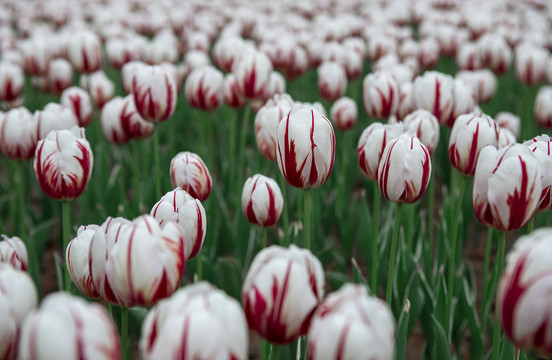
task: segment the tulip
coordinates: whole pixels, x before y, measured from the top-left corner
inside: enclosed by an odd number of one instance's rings
[[[222,101],[223,87],[224,78],[221,72],[212,66],[206,66],[194,70],[189,74],[186,82],[185,89],[186,99],[192,107],[198,108],[204,110],[213,110],[219,107]]]
[[[266,86],[268,85],[273,68],[270,60],[264,53],[253,50],[249,50],[242,55],[237,62],[234,63],[232,71],[236,76],[236,77],[240,91],[245,98],[249,99],[253,99],[261,97],[265,91]]]
[[[510,130],[516,138],[520,135],[521,125],[521,121],[519,117],[512,113],[508,112],[500,112],[495,115],[495,120],[500,127]]]
[[[386,35],[382,34],[378,34],[371,37],[367,43],[367,54],[369,59],[374,62],[386,54],[396,52],[397,44],[396,40]]]
[[[27,271],[28,258],[26,246],[20,238],[15,236],[10,238],[5,235],[1,235],[2,240],[0,243],[0,263],[7,263],[14,267],[17,270]]]
[[[411,113],[404,118],[403,123],[405,132],[410,132],[415,133],[418,138],[427,148],[431,156],[437,147],[439,139],[439,124],[436,117],[430,112],[422,108]]]
[[[291,245],[288,249],[273,245],[262,250],[256,255],[251,264],[244,282],[241,295],[242,303],[250,329],[257,331],[267,341],[277,344],[283,344],[288,343],[307,333],[312,315],[322,299],[324,291],[324,275],[321,263],[310,251]]]
[[[78,121],[78,126],[83,127],[87,127],[90,123],[92,119],[92,107],[91,100],[89,95],[86,91],[81,88],[77,87],[71,87],[64,90],[61,94],[60,101],[61,105],[72,110],[76,117]]]
[[[548,50],[530,43],[522,43],[515,48],[515,61],[516,75],[520,81],[528,85],[536,85],[544,80],[546,73],[546,68],[549,56]]]
[[[101,41],[97,35],[91,31],[87,30],[82,30],[69,37],[68,44],[68,55],[69,59],[76,71],[82,74],[89,74],[98,71],[102,65],[102,46]]]
[[[379,118],[385,118],[394,114],[397,110],[399,98],[399,87],[397,82],[393,76],[389,73],[384,71],[379,71],[368,75],[364,78],[363,85],[363,103],[365,110],[369,116]]]
[[[417,57],[418,62],[423,69],[431,69],[437,66],[440,54],[440,46],[436,39],[431,38],[427,38],[419,42],[418,48]]]
[[[506,231],[517,230],[526,224],[534,214],[540,204],[542,191],[540,165],[537,158],[526,145],[513,144],[507,147],[498,150],[493,146],[487,146],[481,150],[474,175],[473,196],[473,207],[477,218],[483,225],[492,227],[500,231]]]
[[[36,111],[33,116],[36,126],[37,136],[38,140],[45,139],[50,132],[56,130],[68,130],[78,125],[78,120],[72,110],[57,103],[48,103],[42,111]]]
[[[278,124],[277,143],[277,160],[279,168],[287,182],[292,186],[305,189],[321,187],[328,179],[333,167],[335,154],[335,136],[331,122],[314,108],[305,108],[292,109],[292,111]]]
[[[89,144],[84,135],[84,129],[75,126],[70,130],[60,130],[50,132],[46,138],[39,141],[35,152],[34,169],[37,180],[42,190],[50,197],[57,200],[65,200],[77,198],[84,190],[90,178],[93,164],[93,155]]]
[[[516,137],[513,133],[513,132],[508,129],[499,127],[498,140],[497,144],[497,148],[503,148],[515,143],[516,143]]]
[[[223,97],[225,104],[231,107],[236,108],[240,108],[245,106],[247,101],[241,94],[239,89],[235,75],[230,73],[225,76],[223,86]]]
[[[458,67],[462,70],[476,70],[481,68],[481,61],[478,46],[476,43],[470,42],[466,42],[460,46],[457,52],[456,56],[456,60]]]
[[[341,65],[336,62],[324,62],[317,68],[318,78],[318,87],[322,98],[329,101],[334,101],[343,96],[347,85],[347,79],[345,71]]]
[[[534,115],[536,123],[541,127],[546,128],[552,128],[552,86],[544,86],[539,89],[535,100],[534,111]]]
[[[262,155],[267,159],[271,161],[276,161],[277,136],[279,123],[291,110],[293,105],[293,101],[289,95],[285,94],[276,94],[262,106],[257,112],[255,118],[255,136],[257,147]]]
[[[82,76],[80,83],[82,88],[87,89],[91,96],[93,101],[96,108],[100,110],[102,109],[106,102],[112,99],[114,95],[114,85],[112,81],[108,78],[104,72],[100,70],[86,76]]]
[[[25,73],[31,76],[41,76],[45,74],[52,56],[47,39],[41,36],[34,36],[21,42],[19,47],[23,60],[23,69]]]
[[[506,260],[507,264],[500,281],[497,303],[502,328],[512,343],[517,347],[547,353],[552,353],[552,338],[550,334],[550,303],[546,300],[550,291],[550,278],[551,270],[550,256],[552,256],[552,229],[548,227],[539,229],[527,235],[521,237],[514,243],[513,247]]]
[[[0,294],[0,315],[2,319],[0,323],[0,358],[7,360],[15,360],[17,357],[17,348],[19,332],[19,322],[15,319],[11,313],[10,304],[7,298]]]
[[[177,96],[176,85],[173,78],[167,72],[163,67],[157,65],[155,66],[138,66],[132,81],[132,91],[137,111],[145,120],[156,123],[165,121],[172,116],[176,107]]]
[[[45,76],[45,88],[46,92],[54,94],[60,94],[66,89],[70,87],[73,81],[73,70],[70,63],[67,60],[59,58],[61,59],[55,59],[50,62],[48,66],[48,70]]]
[[[371,297],[364,286],[347,283],[337,291],[328,295],[320,305],[314,314],[308,334],[307,354],[309,360],[338,359],[372,359],[389,360],[394,358],[395,336],[395,322],[392,312],[386,303],[376,297]]]
[[[186,68],[188,74],[195,69],[203,67],[212,65],[211,61],[208,54],[204,51],[192,50],[187,52],[184,58],[183,66]]]
[[[283,196],[277,183],[273,179],[260,174],[256,174],[246,180],[242,192],[241,203],[242,209],[248,221],[255,225],[266,227],[274,225],[280,217],[283,209]]]
[[[193,197],[201,201],[205,201],[209,196],[211,192],[212,182],[211,176],[208,169],[201,158],[197,154],[190,152],[179,152],[171,161],[170,170],[171,180],[173,188],[180,187],[187,192]]]
[[[97,225],[89,225],[87,226],[80,226],[77,232],[77,236],[70,241],[66,249],[65,260],[66,258],[66,266],[72,281],[83,294],[90,298],[98,298],[99,296],[93,282],[89,259],[90,259],[90,246],[93,237],[97,231],[105,231]]]
[[[474,110],[477,105],[478,96],[474,86],[471,82],[466,81],[460,78],[454,79],[454,105],[453,110],[449,119],[446,123],[446,125],[452,128],[457,118],[462,115],[470,113]]]
[[[103,133],[107,140],[113,143],[120,144],[126,143],[133,139],[143,139],[148,137],[154,132],[154,125],[144,120],[137,111],[134,102],[132,95],[128,95],[124,98],[116,97],[107,102],[101,111],[100,122]]]
[[[27,160],[33,157],[37,143],[37,125],[31,113],[25,107],[20,107],[12,109],[0,116],[0,151],[10,158],[16,160]]]
[[[132,94],[132,86],[134,77],[137,71],[142,67],[146,67],[147,65],[140,61],[130,61],[122,66],[121,71],[121,81],[123,90],[127,94]]]
[[[23,93],[24,80],[24,76],[23,71],[20,66],[6,61],[0,61],[0,101],[5,101],[10,102],[20,97]]]
[[[225,72],[230,72],[236,59],[240,56],[242,51],[248,46],[246,42],[240,37],[236,37],[222,37],[214,44],[213,49],[213,57],[215,65],[221,70]]]
[[[430,71],[421,76],[418,76],[414,82],[414,91],[415,102],[418,108],[422,108],[432,112],[439,121],[440,124],[445,124],[449,119],[454,108],[454,81],[452,77],[438,72]]]
[[[499,129],[494,119],[486,115],[478,116],[471,114],[465,114],[457,118],[450,135],[448,151],[450,162],[459,172],[465,175],[473,176],[475,171],[480,151],[487,145],[498,146]]]
[[[415,102],[413,90],[413,83],[407,82],[400,85],[399,92],[400,93],[398,106],[396,114],[395,114],[399,120],[403,119],[412,112],[417,109]]]
[[[31,313],[25,320],[22,325],[19,347],[19,356],[20,360],[35,359],[86,359],[111,360],[120,358],[120,341],[117,333],[116,326],[102,305],[94,303],[89,303],[79,298],[71,296],[65,293],[55,293],[50,295],[43,300],[39,309]]]
[[[174,221],[179,224],[182,229],[185,244],[184,259],[187,260],[197,256],[203,245],[205,239],[206,229],[206,216],[204,207],[199,200],[194,198],[187,192],[181,188],[177,188],[172,191],[164,195],[153,207],[150,213],[162,226],[165,221]]]
[[[331,115],[331,119],[333,123],[338,130],[344,131],[351,130],[357,122],[358,112],[356,103],[353,99],[346,97],[342,97],[335,102],[332,106],[330,111]]]
[[[552,168],[549,167],[552,166],[551,156],[552,158],[552,152],[551,148],[552,144],[552,139],[547,135],[543,134],[525,142],[524,145],[528,146],[531,151],[537,158],[540,164],[541,182],[542,192],[539,206],[537,210],[542,212],[552,209]]]
[[[105,45],[105,49],[108,61],[111,66],[117,69],[121,69],[126,63],[139,60],[142,56],[143,48],[146,42],[145,39],[138,35],[126,39],[120,38],[111,38],[106,41]]]
[[[502,36],[498,34],[488,33],[479,38],[477,43],[482,65],[489,68],[496,74],[503,74],[510,68],[512,57],[512,51]]]
[[[143,323],[139,347],[143,359],[169,359],[175,356],[181,359],[247,359],[248,353],[248,334],[247,323],[242,308],[237,301],[208,283],[200,282],[181,289],[170,298],[159,302],[148,314]]]
[[[394,139],[403,133],[404,128],[402,123],[393,124],[393,125],[375,122],[364,130],[358,142],[357,151],[359,165],[364,175],[371,180],[377,181],[379,163],[384,150],[388,142]]]

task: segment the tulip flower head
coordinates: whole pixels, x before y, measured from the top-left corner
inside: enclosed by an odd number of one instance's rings
[[[540,203],[537,211],[543,212],[552,209],[552,160],[552,139],[547,135],[543,134],[525,142],[524,145],[528,146],[531,151],[537,158],[540,164],[541,182],[542,191]]]
[[[515,62],[516,74],[519,80],[525,84],[530,85],[536,85],[544,80],[546,73],[546,68],[549,57],[549,53],[548,50],[530,43],[522,43],[515,48]]]
[[[100,70],[89,75],[83,76],[82,75],[80,84],[82,88],[87,89],[90,94],[96,108],[100,110],[102,109],[106,102],[113,98],[115,89],[113,82],[108,78],[104,72]]]
[[[91,31],[83,30],[69,37],[68,51],[69,59],[76,71],[82,74],[88,74],[100,70],[102,63],[102,46],[100,38],[96,34]]]
[[[173,77],[161,66],[156,65],[150,66],[137,66],[135,73],[132,79],[132,91],[137,111],[145,120],[156,123],[165,121],[169,119],[175,111],[177,98],[177,89]]]
[[[289,95],[285,94],[276,94],[263,105],[257,112],[255,116],[255,136],[257,147],[263,156],[270,161],[276,161],[277,138],[278,126],[280,122],[291,110],[293,105],[293,101]]]
[[[83,127],[87,127],[90,123],[92,119],[92,105],[91,100],[89,95],[86,91],[81,88],[77,87],[69,87],[62,92],[60,100],[61,105],[72,110],[76,117],[78,121],[78,126]]]
[[[1,235],[2,241],[0,241],[0,263],[7,263],[14,267],[15,269],[25,271],[27,270],[28,258],[26,246],[20,238],[15,236],[10,238],[5,235]]]
[[[140,61],[134,60],[136,61],[131,61],[123,65],[121,72],[121,81],[123,89],[126,94],[132,94],[132,89],[133,79],[137,71],[142,67],[148,66],[146,64]]]
[[[431,156],[437,147],[439,139],[439,124],[437,118],[430,112],[423,109],[419,109],[406,116],[403,121],[405,132],[413,132],[427,148]]]
[[[253,50],[249,50],[234,63],[232,71],[236,77],[240,91],[245,98],[252,99],[262,97],[269,82],[271,74],[273,70],[272,64],[268,56],[261,52]]]
[[[534,114],[535,120],[538,125],[543,128],[552,128],[552,86],[544,86],[539,89],[537,95],[534,107]]]
[[[520,135],[521,127],[521,121],[519,117],[512,113],[508,112],[500,112],[495,115],[495,120],[500,127],[508,129],[517,137]]]
[[[488,33],[480,37],[477,42],[482,65],[491,69],[496,74],[503,74],[510,68],[512,59],[512,51],[511,49],[505,40],[501,35],[494,33]]]
[[[318,78],[318,86],[321,97],[326,100],[330,101],[334,101],[343,96],[347,85],[347,79],[345,71],[339,63],[335,62],[324,62],[317,68]]]
[[[171,180],[173,188],[180,187],[187,192],[193,197],[201,201],[205,200],[210,196],[212,185],[212,180],[208,169],[201,158],[197,154],[190,152],[179,152],[171,161],[170,170]]]
[[[126,143],[133,139],[143,139],[148,137],[154,132],[154,125],[150,122],[145,121],[140,115],[136,109],[132,95],[128,95],[124,98],[116,97],[106,103],[101,112],[100,121],[102,131],[107,140],[113,143],[120,144]]]
[[[378,122],[374,122],[364,130],[358,142],[357,151],[359,165],[364,175],[371,180],[377,181],[378,175],[378,169],[382,154],[388,142],[394,139],[403,133],[404,129],[403,123],[389,124],[383,124]]]
[[[351,130],[357,122],[358,112],[357,104],[353,99],[346,97],[342,97],[335,102],[332,106],[330,111],[331,115],[331,119],[333,123],[338,130],[344,131]]]
[[[242,192],[241,203],[243,211],[248,221],[255,225],[266,227],[274,225],[280,217],[283,209],[283,197],[279,187],[275,180],[260,174],[256,174],[246,180]]]
[[[70,241],[67,247],[65,256],[67,269],[73,282],[84,295],[90,298],[98,298],[99,296],[94,285],[89,261],[90,246],[93,237],[97,231],[103,231],[105,230],[96,225],[89,225],[87,226],[80,226],[77,232],[77,236]]]
[[[185,86],[185,94],[187,100],[191,106],[203,110],[213,110],[219,107],[222,103],[223,87],[223,74],[213,66],[205,66],[193,70],[188,76]]]
[[[400,93],[398,106],[396,114],[395,114],[399,120],[403,119],[412,112],[417,109],[416,105],[413,91],[414,87],[412,82],[406,82],[401,85],[399,89],[399,93]]]
[[[438,72],[430,71],[421,76],[417,77],[414,82],[414,91],[415,102],[418,108],[425,109],[433,113],[439,121],[440,124],[445,124],[449,119],[454,108],[454,81],[452,77]]]
[[[12,109],[0,116],[0,151],[8,157],[15,160],[28,160],[34,156],[37,143],[37,124],[32,115],[26,108],[20,107]]]
[[[0,101],[5,101],[9,102],[15,100],[21,96],[23,92],[24,80],[24,76],[23,71],[20,66],[6,61],[0,61]]]
[[[72,110],[62,105],[55,103],[49,103],[40,111],[35,111],[33,117],[36,123],[37,136],[38,140],[43,139],[53,130],[69,130],[78,125],[79,122]]]
[[[246,105],[247,101],[241,94],[235,75],[230,73],[225,76],[223,86],[223,94],[224,102],[229,106],[235,108],[240,108]]]
[[[366,112],[369,116],[377,118],[386,118],[393,114],[397,111],[400,93],[398,84],[394,77],[389,72],[379,71],[368,75],[364,78],[363,85],[363,104]]]
[[[60,58],[61,59],[55,59],[50,62],[48,66],[48,70],[45,76],[45,91],[49,93],[56,94],[61,94],[63,91],[71,86],[73,81],[73,69],[68,61]]]

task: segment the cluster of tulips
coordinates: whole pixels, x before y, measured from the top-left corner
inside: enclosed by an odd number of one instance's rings
[[[139,353],[142,359],[245,359],[254,354],[253,332],[262,338],[260,358],[404,359],[408,340],[418,322],[430,345],[423,352],[424,358],[463,357],[463,344],[456,342],[468,326],[473,340],[470,357],[483,358],[486,348],[493,359],[552,353],[552,307],[547,299],[552,284],[552,224],[547,217],[552,206],[552,138],[541,129],[552,129],[552,86],[535,87],[552,79],[552,4],[538,0],[493,2],[441,0],[373,2],[343,1],[247,2],[107,1],[11,1],[0,2],[0,152],[15,165],[6,172],[17,198],[16,211],[6,210],[13,235],[0,240],[0,359],[126,359]],[[137,206],[95,221],[72,222],[71,202],[86,192],[96,167],[108,167],[106,147],[118,150],[127,143],[137,144],[132,173],[132,190],[121,195],[125,205],[131,196]],[[316,205],[329,206],[337,228],[347,219],[362,216],[351,206],[353,190],[365,186],[372,189],[369,216],[357,222],[370,224],[365,255],[355,248],[339,288],[328,284],[333,264],[324,263]],[[25,162],[31,160],[38,185],[47,197],[60,201],[60,227],[62,260],[56,266],[60,291],[39,299],[41,253],[31,238],[27,212],[37,201],[26,193]],[[241,256],[240,301],[207,281],[205,265],[218,254],[210,230],[215,220],[229,218],[228,231],[217,234],[245,243],[237,214],[251,223],[251,237],[258,237]],[[467,281],[461,264],[464,239],[470,228],[462,207],[471,181],[473,215],[489,230],[485,253],[482,313],[475,309],[475,285]],[[194,124],[196,140],[173,147],[180,135],[172,124],[165,143],[159,134],[164,123],[180,122],[179,116]],[[141,146],[150,138],[146,150],[154,160],[147,179],[157,203],[148,204],[140,180]],[[214,141],[214,114],[222,108],[239,115],[228,123],[227,143]],[[519,112],[483,110],[498,95],[524,98]],[[249,132],[263,163],[258,172],[246,163]],[[516,94],[501,94],[500,79],[515,71]],[[162,147],[178,148],[167,170],[160,167]],[[506,233],[526,229],[506,258]],[[352,166],[369,181],[362,185],[344,176]],[[445,60],[460,70],[453,74],[434,70]],[[226,162],[218,164],[214,152],[228,144]],[[303,200],[291,225],[293,195]],[[492,323],[492,338],[484,348],[486,322]],[[494,266],[490,266],[493,238],[498,237]],[[380,207],[386,207],[389,220],[381,226]],[[367,127],[356,137],[354,130],[363,121]],[[338,166],[341,173],[335,182],[329,179]],[[164,187],[161,177],[170,177],[171,189]],[[223,194],[220,189],[223,175],[229,177]],[[125,168],[122,155],[113,167]],[[495,321],[487,321],[494,302]],[[410,205],[424,210],[417,218]],[[365,256],[365,268],[355,258]],[[302,231],[303,240],[290,235]],[[224,278],[222,270],[210,278]],[[212,191],[220,204],[214,208]],[[82,201],[75,209],[92,205]]]

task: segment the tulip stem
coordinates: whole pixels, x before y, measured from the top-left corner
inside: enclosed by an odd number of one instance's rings
[[[63,256],[65,259],[66,249],[71,239],[70,208],[70,202],[66,200],[61,200],[62,230],[62,245],[63,243],[62,252]],[[71,293],[71,280],[69,272],[66,267],[65,276],[65,291]]]
[[[304,194],[304,236],[305,234],[304,243],[304,247],[309,250],[310,250],[310,245],[311,223],[311,190],[309,189],[305,189]]]
[[[202,251],[200,250],[197,254],[196,258],[197,260],[197,280],[198,282],[202,280]]]
[[[127,358],[128,340],[128,309],[125,307],[121,307],[121,358],[122,360],[126,360]]]
[[[387,283],[386,294],[386,301],[389,306],[391,306],[392,294],[393,285],[393,281],[395,273],[395,264],[397,248],[399,228],[400,226],[400,220],[402,205],[402,203],[397,203],[394,226],[392,236],[389,263]]]
[[[282,223],[284,235],[284,239],[283,244],[286,247],[290,245],[289,234],[288,230],[289,226],[287,195],[287,191],[286,182],[283,176],[279,176],[278,178],[279,182],[279,186],[281,190],[283,196],[284,202],[284,206],[282,212]]]
[[[159,160],[160,162],[159,145],[159,133],[158,129],[154,129],[153,140],[153,152],[154,160],[155,182],[155,193],[156,199],[160,197],[161,195],[161,186],[160,165]]]
[[[428,221],[428,237],[429,243],[433,248],[434,232],[434,211],[435,185],[434,176],[430,176],[429,189],[429,198]],[[432,168],[436,168],[434,166],[434,164],[432,164]]]
[[[244,175],[243,174],[245,159],[245,149],[247,136],[249,125],[250,105],[246,104],[242,121],[241,127],[239,148],[238,165],[238,170],[237,174],[231,176],[237,176],[237,179],[242,179]],[[239,201],[238,202],[238,206],[240,206]]]
[[[227,156],[228,166],[228,172],[227,174],[229,182],[228,183],[228,189],[226,189],[230,194],[237,190],[233,188],[235,187],[236,174],[234,173],[235,169],[234,164],[235,166],[235,157],[236,137],[237,119],[239,112],[234,112],[235,115],[231,117],[230,123],[229,138],[229,147]]]
[[[492,360],[498,360],[499,356],[499,349],[501,334],[500,314],[497,307],[495,314],[495,322],[493,332],[493,355]],[[499,278],[502,274],[504,265],[505,249],[505,232],[499,231],[498,241],[497,266],[497,274]]]
[[[140,144],[138,140],[135,140],[132,145],[133,147],[133,157],[134,155],[133,164],[133,172],[132,176],[134,181],[134,186],[133,193],[135,201],[135,209],[136,215],[140,213],[141,193],[142,193],[140,179],[141,179],[140,166],[141,161],[140,154]]]
[[[263,227],[262,230],[262,249],[266,248],[267,246],[267,235],[268,229],[265,227]]]
[[[378,280],[378,261],[379,257],[378,244],[379,231],[380,215],[380,205],[381,193],[378,187],[376,185],[374,188],[373,206],[372,213],[372,239],[371,260],[370,287],[374,296],[378,295],[377,294]]]
[[[488,276],[490,257],[490,255],[494,229],[488,227],[487,233],[486,246],[485,250],[484,263],[484,270],[483,281],[485,282],[483,285],[483,295],[482,293],[483,305],[487,295],[488,287],[491,284],[487,282]],[[486,324],[487,324],[486,318],[482,317],[482,333],[485,333]],[[484,311],[482,304],[481,314],[485,316]]]
[[[462,176],[460,183],[460,188],[456,204],[456,208],[452,222],[452,226],[450,234],[451,244],[448,273],[447,290],[447,308],[445,320],[445,330],[448,337],[450,338],[452,321],[452,305],[454,286],[454,278],[457,244],[459,223],[464,195],[468,180],[467,176]]]
[[[535,219],[536,214],[532,216],[528,223],[527,228],[527,234],[529,234],[533,231],[534,227]]]

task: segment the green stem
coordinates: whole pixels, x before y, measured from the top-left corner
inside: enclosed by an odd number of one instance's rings
[[[284,233],[284,237],[283,246],[288,247],[290,244],[290,240],[288,231],[289,227],[288,207],[289,207],[288,199],[287,194],[287,188],[285,178],[282,176],[278,176],[279,184],[280,189],[282,193],[284,201],[284,204],[282,212],[282,224]]]
[[[159,141],[159,130],[155,128],[153,136],[153,152],[154,160],[155,182],[155,199],[159,198],[162,194],[161,193],[161,183],[160,164]]]
[[[498,360],[499,356],[499,349],[501,334],[500,315],[497,309],[496,311],[495,316],[495,322],[493,334],[493,353],[492,360]],[[498,237],[498,249],[496,265],[497,267],[497,275],[500,277],[502,274],[504,265],[505,249],[505,237],[506,233],[501,231]]]
[[[311,189],[305,189],[304,194],[304,220],[305,218],[304,225],[304,247],[310,250],[311,238],[310,240],[311,228]]]
[[[142,195],[141,186],[141,181],[140,183],[141,176],[140,167],[141,159],[140,148],[140,144],[138,140],[135,140],[132,145],[133,147],[133,172],[132,176],[134,184],[133,183],[134,190],[133,188],[135,216],[136,215],[140,214],[141,193]]]
[[[263,227],[262,230],[262,249],[266,248],[267,246],[267,235],[268,229],[265,227]]]
[[[534,227],[536,214],[534,215],[533,216],[528,223],[527,228],[527,234],[529,234],[533,231]]]
[[[433,247],[434,233],[434,215],[435,184],[434,177],[432,176],[430,177],[429,190],[429,198],[428,221],[428,238],[429,242]],[[434,168],[436,167],[431,167]]]
[[[271,360],[275,360],[278,359],[278,346],[272,345],[271,343],[269,352],[270,354],[270,358]]]
[[[236,134],[237,124],[238,118],[237,120],[238,114],[242,111],[236,111],[234,116],[232,116],[230,120],[229,141],[228,158],[227,156],[226,162],[228,165],[228,172],[227,174],[229,182],[228,183],[229,187],[228,187],[227,191],[231,192],[235,191],[235,181],[238,175],[234,173],[235,169],[235,163],[234,158],[235,160]]]
[[[240,139],[239,148],[238,165],[237,174],[235,174],[238,180],[242,179],[244,175],[243,173],[244,169],[245,157],[245,149],[248,130],[249,124],[250,106],[248,103],[245,107],[243,118],[241,126]],[[238,201],[238,206],[241,206]]]
[[[487,281],[489,274],[489,266],[491,249],[492,245],[493,235],[494,229],[488,227],[487,231],[487,235],[485,251],[484,260],[484,272],[483,279],[484,283],[482,292],[483,290],[482,296],[483,302],[486,297],[488,289],[487,287],[491,284]],[[482,319],[482,333],[485,333],[486,323],[487,325],[487,319]],[[482,304],[481,314],[483,314],[483,308],[484,304]]]
[[[122,360],[126,360],[127,358],[128,340],[128,309],[124,307],[121,307],[121,358]]]
[[[269,359],[270,347],[271,347],[270,343],[263,339],[261,339],[261,359],[263,360],[267,360]]]
[[[402,203],[397,203],[394,226],[393,231],[391,243],[391,247],[389,261],[389,265],[387,282],[386,295],[386,301],[389,306],[391,306],[392,294],[393,285],[393,281],[395,273],[395,264],[399,230],[400,224],[400,220],[402,205]]]
[[[378,279],[378,264],[379,258],[378,239],[379,235],[380,213],[380,205],[381,193],[378,186],[374,186],[374,191],[372,215],[372,238],[371,261],[370,286],[373,295],[377,295]]]
[[[125,182],[126,175],[124,169],[124,161],[123,150],[120,146],[116,150],[118,157],[118,161],[120,166],[118,184],[119,182],[120,202],[121,206],[122,204],[123,209],[123,213],[127,214],[126,213],[128,207],[127,205],[127,201],[126,190],[127,190]]]
[[[454,286],[454,281],[455,265],[457,246],[458,234],[458,230],[465,190],[467,186],[468,179],[466,176],[462,176],[460,183],[460,188],[455,211],[450,235],[451,241],[451,253],[449,258],[449,262],[447,288],[447,309],[445,321],[445,330],[450,339],[452,320],[452,305]]]
[[[66,200],[61,200],[62,230],[62,243],[63,245],[62,250],[63,254],[63,258],[65,258],[66,249],[71,239],[70,206],[70,202]],[[71,293],[71,285],[72,281],[69,274],[68,270],[66,267],[65,276],[65,282],[64,287],[67,292]]]
[[[202,251],[200,250],[197,255],[196,257],[197,261],[197,280],[198,282],[202,280]]]

